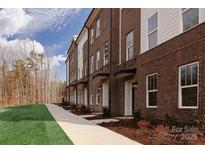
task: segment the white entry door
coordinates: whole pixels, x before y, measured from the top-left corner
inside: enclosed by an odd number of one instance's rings
[[[125,95],[124,108],[124,112],[125,116],[131,116],[132,114],[132,110],[133,112],[132,107],[132,100],[133,102],[132,98],[133,100],[132,87],[132,82],[130,81],[126,81],[125,84]]]
[[[87,88],[84,88],[84,101],[86,107],[87,105]]]
[[[109,102],[108,97],[108,89],[109,91],[108,86],[108,82],[107,81],[102,84],[103,92],[103,107],[109,107],[109,105],[108,100]]]

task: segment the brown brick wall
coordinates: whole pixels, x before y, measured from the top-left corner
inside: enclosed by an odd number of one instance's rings
[[[115,35],[113,35],[113,42],[116,42],[116,46],[112,53],[112,59],[114,59],[112,69],[112,79],[111,104],[111,111],[113,115],[124,115],[124,107],[125,101],[124,103],[125,97],[125,91],[124,89],[125,85],[125,81],[131,79],[136,80],[136,76],[135,75],[130,77],[116,78],[113,74],[127,68],[136,68],[136,56],[139,55],[140,49],[140,39],[139,41],[140,35],[140,9],[136,8],[134,9],[122,9],[121,12],[121,65],[119,65],[119,17],[119,12],[120,10],[118,8],[118,16],[116,15],[118,20],[117,24],[118,23],[113,30]],[[132,59],[128,61],[126,61],[126,34],[133,30],[134,32],[134,52],[135,58]],[[117,29],[118,31],[115,30]]]
[[[138,87],[136,97],[137,102],[135,106],[136,111],[140,109],[144,117],[149,114],[156,118],[162,119],[164,117],[164,113],[168,113],[175,116],[181,120],[187,120],[193,118],[193,114],[199,112],[199,111],[204,112],[205,104],[204,105],[205,97],[203,94],[205,91],[204,82],[205,84],[205,67],[204,63],[205,57],[204,50],[205,52],[205,24],[201,24],[201,25],[194,28],[166,42],[140,55],[137,59],[138,63],[137,67],[138,71]],[[194,62],[199,61],[199,109],[178,109],[178,78],[179,66]],[[146,108],[146,75],[150,74],[153,73],[158,73],[157,80],[158,88],[158,107],[155,109]]]

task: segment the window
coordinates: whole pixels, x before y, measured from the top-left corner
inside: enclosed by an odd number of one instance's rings
[[[182,10],[183,30],[184,31],[191,28],[192,27],[198,24],[199,22],[199,9],[197,8],[192,8],[186,9],[188,8],[183,8]]]
[[[94,40],[94,30],[95,29],[91,28],[90,33],[90,44],[93,44]]]
[[[134,57],[133,48],[133,31],[132,31],[126,35],[126,60],[129,60],[133,58]]]
[[[148,20],[148,49],[150,49],[156,46],[158,42],[158,13],[155,13],[155,14],[151,16]]]
[[[94,63],[93,65],[94,60],[93,62],[93,56],[91,56],[90,59],[90,64],[91,68],[90,69],[90,73],[93,73],[94,69]]]
[[[99,49],[96,53],[96,69],[97,71],[100,67],[100,53]]]
[[[109,62],[109,54],[108,43],[106,42],[103,47],[104,53],[104,65],[107,65]]]
[[[81,93],[81,104],[84,104],[84,90],[82,90]]]
[[[147,107],[157,107],[157,75],[156,73],[154,74],[148,75],[146,79],[146,84],[147,88],[146,86],[147,92],[147,102],[146,100],[147,104]]]
[[[99,86],[97,87],[96,96],[96,105],[99,105],[100,104],[100,100],[101,90],[101,86]]]
[[[197,108],[198,104],[197,102],[198,102],[198,62],[182,66],[179,69],[179,107],[183,108]]]
[[[97,39],[100,35],[100,19],[98,18],[96,22],[96,37]]]
[[[90,105],[93,105],[93,96],[94,98],[93,93],[93,89],[91,89],[90,101]]]
[[[88,75],[87,74],[87,58],[84,62],[84,76]]]

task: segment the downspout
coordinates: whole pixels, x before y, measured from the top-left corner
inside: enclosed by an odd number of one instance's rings
[[[112,87],[110,86],[112,86],[111,82],[112,74],[111,75],[112,69],[112,8],[110,8],[110,29],[109,27],[110,33],[110,45],[109,60],[109,109],[111,113],[111,96],[112,92],[111,94]]]

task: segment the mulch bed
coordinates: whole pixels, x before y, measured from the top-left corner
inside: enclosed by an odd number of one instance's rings
[[[112,117],[108,116],[105,116],[102,114],[97,114],[93,117],[88,117],[84,119],[90,120],[94,120],[103,119],[107,119]]]
[[[172,144],[176,145],[184,145],[188,144],[192,145],[197,144],[205,144],[205,137],[199,132],[173,132],[170,127],[167,126],[161,123],[149,125],[141,123],[139,126],[139,124],[136,120],[124,119],[117,122],[102,123],[98,125],[100,125],[125,136],[140,143],[147,145],[168,145]]]

